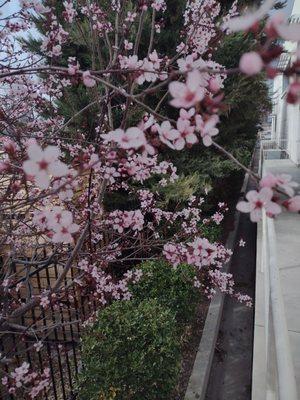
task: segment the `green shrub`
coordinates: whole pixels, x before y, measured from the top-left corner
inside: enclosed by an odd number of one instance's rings
[[[93,327],[88,329],[82,340],[82,353],[83,369],[79,381],[79,400],[158,400],[167,399],[177,382],[180,359],[179,339],[176,333],[176,322],[172,312],[154,300],[138,302],[133,301],[123,302],[116,302],[99,313],[97,320]]]
[[[214,242],[219,241],[221,236],[222,230],[222,225],[211,224],[207,225],[205,224],[201,224],[200,228],[202,236],[208,239],[211,243]]]
[[[141,280],[136,284],[130,286],[130,290],[135,300],[156,299],[161,304],[171,310],[178,322],[186,322],[192,320],[196,306],[200,299],[199,290],[194,287],[193,283],[196,276],[194,268],[190,265],[182,264],[175,268],[163,260],[144,262],[139,268],[143,273]]]

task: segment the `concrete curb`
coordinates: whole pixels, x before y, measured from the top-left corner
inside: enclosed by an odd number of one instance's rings
[[[223,309],[225,294],[218,291],[211,301],[208,311],[200,344],[196,356],[192,372],[187,389],[184,400],[204,400],[206,394],[216,343],[219,332]],[[236,211],[234,217],[234,229],[230,232],[225,247],[233,250],[237,235],[240,217],[240,212]],[[243,183],[240,194],[244,195],[249,179],[249,175],[246,173]],[[231,267],[231,258],[230,260],[223,269],[224,272],[229,272]]]

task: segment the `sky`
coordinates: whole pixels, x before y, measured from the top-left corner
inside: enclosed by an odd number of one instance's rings
[[[1,11],[3,16],[7,16],[12,14],[20,9],[19,0],[10,0],[9,2],[2,7]]]

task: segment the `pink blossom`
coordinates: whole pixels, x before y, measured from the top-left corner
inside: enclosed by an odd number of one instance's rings
[[[125,20],[127,22],[134,22],[135,18],[136,20],[137,14],[138,13],[133,12],[135,13],[133,13],[129,11],[127,12],[127,16]]]
[[[101,137],[107,142],[112,141],[118,143],[121,148],[126,149],[137,149],[141,147],[146,145],[147,143],[144,133],[137,127],[127,128],[126,133],[123,129],[119,129],[112,131],[107,134],[102,134]]]
[[[47,308],[50,303],[49,296],[46,294],[45,294],[41,296],[40,300],[40,304],[42,308]]]
[[[191,108],[204,98],[205,92],[204,86],[206,85],[206,82],[199,71],[195,70],[188,73],[186,83],[174,81],[169,84],[169,91],[173,98],[170,103],[172,105],[177,108]]]
[[[17,145],[14,141],[7,137],[3,137],[5,138],[2,138],[3,147],[6,152],[10,154],[11,154],[15,153],[17,149]]]
[[[196,127],[199,132],[200,132],[203,142],[204,145],[208,147],[212,144],[212,137],[218,134],[219,130],[215,127],[218,122],[219,122],[219,118],[217,115],[213,115],[209,117],[209,119],[204,122],[201,116],[197,114],[196,119]]]
[[[203,70],[207,67],[207,63],[201,58],[197,59],[198,55],[194,53],[189,55],[185,58],[182,58],[177,61],[178,66],[180,71],[183,72],[188,72],[192,70]],[[207,81],[209,77],[208,73],[201,73],[202,77],[202,86],[207,86]]]
[[[262,4],[260,8],[251,13],[248,13],[242,16],[232,18],[223,25],[224,29],[228,29],[232,32],[243,31],[247,30],[252,27],[255,23],[262,19],[268,12],[271,9],[275,2],[275,0],[265,0]]]
[[[95,79],[91,76],[90,71],[86,71],[84,72],[83,72],[82,76],[84,85],[89,88],[93,87],[97,84],[96,83]]]
[[[154,0],[151,5],[151,7],[155,9],[156,11],[160,11],[162,10],[163,12],[166,8],[166,4],[165,0]]]
[[[196,127],[192,126],[189,120],[179,118],[177,122],[177,128],[179,135],[179,137],[175,140],[174,145],[175,149],[178,150],[182,150],[186,144],[192,145],[198,142],[198,137],[194,134],[195,128]]]
[[[221,88],[220,81],[216,78],[215,77],[210,79],[209,84],[208,86],[210,91],[215,94],[215,93],[219,92],[219,91]]]
[[[143,62],[139,60],[137,55],[132,55],[128,57],[124,56],[119,56],[120,67],[123,69],[135,70],[140,68]]]
[[[125,39],[124,42],[124,48],[127,50],[132,50],[133,48],[133,43],[128,41],[128,40]]]
[[[65,1],[63,3],[65,10],[63,13],[63,15],[65,19],[68,23],[72,23],[74,19],[77,14],[76,10],[74,9],[72,1]]]
[[[291,198],[284,202],[283,204],[289,211],[294,212],[299,212],[300,210],[300,195],[298,195],[296,196]]]
[[[58,147],[54,146],[48,146],[44,151],[38,144],[33,144],[28,147],[27,152],[29,159],[23,163],[23,169],[26,174],[34,177],[35,182],[39,188],[43,189],[47,189],[50,184],[50,176],[57,177],[62,177],[68,173],[68,169],[65,164],[58,160],[60,153]]]
[[[174,266],[175,266],[179,265],[182,261],[180,255],[180,248],[178,245],[170,243],[164,245],[163,253],[166,259]]]
[[[271,189],[267,187],[263,187],[258,193],[255,189],[250,191],[246,194],[246,198],[249,202],[242,201],[237,204],[237,209],[242,212],[250,213],[250,218],[252,222],[258,222],[262,217],[262,209],[265,208],[268,216],[272,217],[281,212],[281,207],[276,203],[272,201],[273,193]]]
[[[195,109],[193,108],[189,109],[188,111],[184,109],[180,109],[180,119],[185,120],[185,119],[190,120],[195,114]]]
[[[250,51],[252,52],[244,53],[242,56],[240,60],[239,67],[242,72],[248,75],[254,75],[258,73],[262,70],[264,64],[263,61],[258,53],[254,51]]]
[[[116,210],[110,213],[107,222],[108,225],[113,227],[113,229],[120,233],[123,233],[125,229],[131,228],[134,231],[142,231],[144,224],[144,216],[140,210],[128,211],[124,211]]]
[[[1,381],[2,385],[5,385],[5,387],[8,383],[8,377],[6,376],[2,378],[1,377]]]
[[[216,212],[216,213],[211,216],[213,217],[211,217],[214,222],[218,225],[221,223],[224,218],[224,215],[218,212]]]
[[[79,226],[73,222],[73,214],[69,211],[63,211],[58,214],[54,211],[55,212],[50,212],[48,226],[55,232],[52,238],[52,242],[57,243],[63,243],[67,244],[69,243],[73,243],[73,234],[79,230]],[[52,218],[52,213],[54,214]]]
[[[294,188],[298,187],[298,183],[292,181],[292,177],[290,175],[286,174],[282,174],[274,175],[272,173],[268,173],[261,179],[260,183],[260,187],[266,187],[273,188],[277,186],[282,189],[291,197],[294,195]]]
[[[172,126],[169,121],[165,121],[160,125],[162,126],[158,126],[158,131],[160,140],[171,148],[172,148],[174,149],[174,145],[172,143],[176,138],[177,140],[179,136],[179,132],[175,129]]]
[[[278,34],[279,34],[281,38],[287,41],[293,41],[298,42],[300,39],[300,24],[298,23],[293,23],[291,24],[280,24],[276,25],[276,30]]]

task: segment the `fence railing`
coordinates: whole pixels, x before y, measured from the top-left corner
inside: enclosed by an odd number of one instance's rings
[[[281,140],[278,144],[276,141],[272,140],[261,140],[260,145],[260,147],[259,172],[258,170],[260,177],[262,174],[262,169],[264,160],[284,159],[288,159],[289,155],[286,149],[287,144],[286,140]]]
[[[89,296],[85,296],[74,290],[68,293],[73,299],[61,301],[57,307],[51,306],[46,309],[38,305],[23,316],[19,323],[28,328],[25,332],[1,332],[0,337],[0,353],[4,354],[10,362],[0,364],[0,377],[4,372],[11,373],[17,365],[19,367],[25,360],[35,372],[41,372],[48,367],[50,371],[50,385],[48,390],[44,393],[42,398],[46,400],[73,400],[76,396],[75,388],[78,374],[81,367],[81,361],[79,344],[82,327],[81,322],[94,311],[93,299]],[[32,295],[39,294],[49,286],[53,280],[57,279],[60,273],[59,265],[54,263],[46,268],[33,270],[30,274],[28,286]],[[19,399],[14,395],[9,394],[4,386],[0,384],[0,400]],[[30,333],[33,327],[36,332],[37,328],[42,336],[42,347],[38,352],[34,345],[37,341],[37,336]],[[25,287],[15,293],[16,299],[21,302],[25,301],[29,293]],[[65,286],[77,271],[72,269],[65,280]],[[24,276],[24,272],[20,268],[20,276]]]
[[[265,298],[265,321],[266,365],[267,369],[266,382],[266,400],[298,400],[294,367],[292,357],[290,345],[280,277],[280,273],[277,260],[277,244],[274,220],[267,217],[264,211],[262,225],[262,271],[264,274]]]

